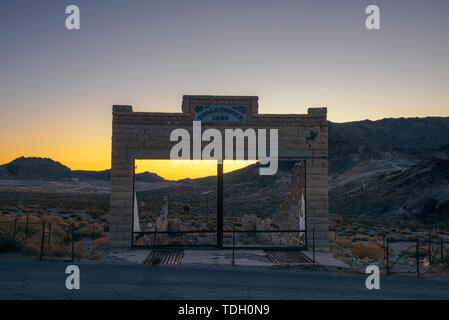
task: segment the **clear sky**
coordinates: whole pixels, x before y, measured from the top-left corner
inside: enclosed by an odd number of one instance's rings
[[[75,169],[105,169],[110,167],[111,109],[112,104],[130,104],[138,111],[180,112],[182,94],[259,95],[261,113],[305,113],[308,107],[327,106],[329,120],[338,122],[389,117],[449,116],[449,0],[316,0],[312,1],[214,0],[153,1],[79,0],[68,1],[56,0],[0,1],[0,165],[22,155],[49,157]],[[79,5],[81,12],[81,29],[76,31],[65,30],[65,7],[70,4]],[[365,9],[370,3],[380,6],[381,30],[366,30],[365,25]]]

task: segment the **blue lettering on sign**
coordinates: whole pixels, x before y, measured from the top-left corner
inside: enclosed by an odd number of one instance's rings
[[[211,122],[247,122],[247,106],[243,105],[219,104],[195,104],[194,107],[194,121]]]

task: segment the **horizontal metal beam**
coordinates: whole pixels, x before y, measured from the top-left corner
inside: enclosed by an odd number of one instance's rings
[[[160,159],[158,160],[170,159],[170,149],[128,149],[128,160],[137,159]],[[278,151],[278,161],[304,160],[307,159],[326,159],[328,155],[314,155],[313,151],[305,150],[299,150],[283,149]],[[258,156],[255,159],[251,158],[245,157],[245,160],[259,160]],[[194,158],[192,157],[189,159],[194,160]]]

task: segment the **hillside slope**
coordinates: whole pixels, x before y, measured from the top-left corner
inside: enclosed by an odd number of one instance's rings
[[[380,215],[397,216],[424,221],[449,218],[448,206],[449,198],[449,118],[401,118],[399,119],[385,119],[377,121],[363,121],[337,124],[329,122],[329,184],[330,212],[335,214],[350,215]]]

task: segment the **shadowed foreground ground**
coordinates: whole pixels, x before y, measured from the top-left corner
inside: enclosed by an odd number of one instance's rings
[[[101,264],[78,264],[81,274],[81,289],[77,291],[70,291],[65,288],[65,267],[69,264],[60,262],[10,261],[0,259],[0,299],[449,299],[449,283],[447,279],[441,280],[381,277],[381,289],[368,291],[365,287],[365,279],[363,275],[344,274],[293,269],[288,270],[282,269],[192,266],[107,265]]]

